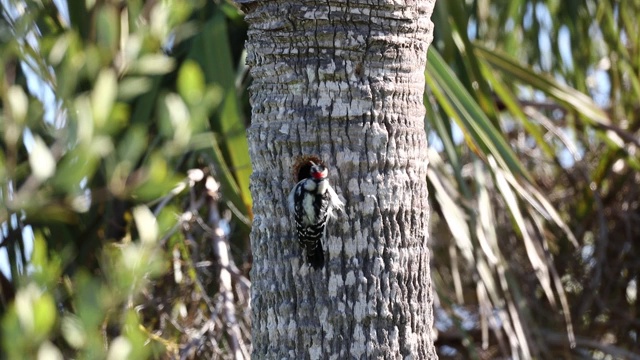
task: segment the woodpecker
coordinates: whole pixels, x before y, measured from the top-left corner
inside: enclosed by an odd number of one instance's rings
[[[289,208],[294,215],[299,243],[306,253],[307,262],[315,269],[321,269],[324,265],[323,241],[326,233],[326,224],[333,215],[334,210],[341,210],[344,205],[327,180],[328,170],[325,166],[311,162],[309,177],[298,182],[291,191],[289,197]]]

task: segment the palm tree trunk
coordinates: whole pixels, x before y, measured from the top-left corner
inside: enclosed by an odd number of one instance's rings
[[[335,2],[305,0],[273,1],[242,0],[249,26],[248,60],[254,80],[252,92],[252,123],[248,132],[253,167],[252,184],[254,219],[252,233],[253,267],[252,271],[253,355],[254,359],[308,358],[312,359],[379,358],[436,358],[432,337],[433,299],[430,279],[427,224],[428,212],[426,175],[427,159],[423,99],[426,52],[432,38],[433,27],[430,18],[435,1],[357,1]],[[325,245],[326,267],[315,271],[306,264],[295,236],[293,219],[287,208],[287,196],[296,181],[293,171],[296,159],[305,155],[317,155],[329,167],[331,183],[347,205],[329,225]]]

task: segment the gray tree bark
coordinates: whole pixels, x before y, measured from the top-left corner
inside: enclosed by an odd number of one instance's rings
[[[252,67],[252,123],[248,132],[253,169],[252,184],[254,219],[251,237],[253,256],[252,283],[253,359],[330,359],[398,358],[436,359],[432,336],[433,300],[430,276],[427,227],[428,213],[426,174],[427,160],[423,99],[426,52],[432,39],[433,26],[430,18],[435,0],[324,1],[302,0],[261,1],[240,0],[246,13],[249,31],[247,63]],[[296,182],[292,169],[297,158],[304,155],[317,155],[328,165],[332,184],[345,203],[345,210],[329,224],[325,268],[317,272],[304,263],[301,249],[297,242],[293,218],[287,208],[287,195]]]

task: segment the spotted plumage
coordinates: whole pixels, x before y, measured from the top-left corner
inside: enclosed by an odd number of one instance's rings
[[[306,253],[307,262],[315,269],[321,269],[324,265],[324,259],[323,240],[325,236],[327,223],[334,211],[342,209],[343,205],[327,179],[328,171],[323,165],[311,163],[309,177],[298,182],[292,190],[289,197],[289,204],[294,216],[299,243]]]

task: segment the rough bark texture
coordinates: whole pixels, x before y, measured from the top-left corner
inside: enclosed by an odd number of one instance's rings
[[[252,190],[254,204],[252,292],[253,359],[265,359],[436,358],[432,337],[433,318],[427,230],[428,210],[426,176],[427,159],[423,98],[426,51],[432,39],[433,26],[430,17],[435,1],[245,1],[246,19],[249,23],[248,60],[254,79],[252,94],[252,123],[249,131],[250,151],[253,163]],[[329,166],[331,182],[346,204],[345,210],[329,225],[325,269],[317,272],[305,265],[294,232],[295,227],[286,204],[287,196],[295,181],[292,171],[295,159],[302,155],[317,155]]]

